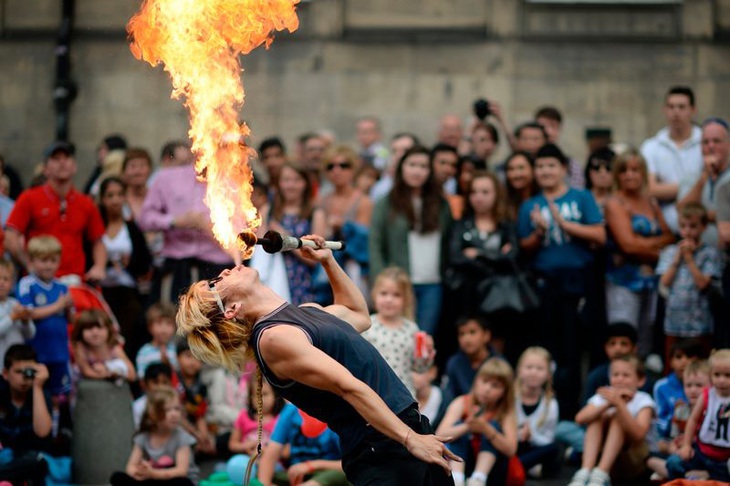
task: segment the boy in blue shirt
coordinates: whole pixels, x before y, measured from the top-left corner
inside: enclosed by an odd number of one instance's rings
[[[683,379],[684,371],[688,363],[692,360],[706,358],[702,345],[699,341],[691,339],[676,340],[670,351],[670,366],[672,370],[670,374],[656,382],[653,391],[653,396],[657,406],[655,424],[656,431],[659,438],[665,438],[670,436],[672,419],[677,402],[681,401],[688,406],[689,402],[684,390]]]
[[[31,273],[21,279],[18,285],[18,301],[30,310],[30,317],[36,324],[36,335],[26,343],[34,348],[38,355],[38,362],[44,364],[48,368],[49,376],[47,387],[54,399],[68,395],[72,389],[68,332],[69,314],[73,303],[67,286],[56,279],[55,275],[60,265],[62,247],[58,240],[51,236],[39,236],[31,239],[28,243],[29,268]]]
[[[258,479],[266,486],[274,484],[301,484],[305,481],[317,484],[325,484],[333,486],[345,486],[349,484],[342,468],[341,455],[338,436],[322,422],[305,414],[289,402],[283,408],[269,442],[263,450],[259,466]],[[276,465],[284,455],[287,444],[290,452],[289,466],[286,471],[275,472]]]
[[[587,343],[581,342],[578,311],[594,278],[591,273],[593,269],[593,248],[605,244],[606,232],[601,213],[595,200],[589,191],[573,189],[566,184],[568,158],[554,144],[546,144],[536,152],[534,174],[540,193],[524,202],[520,207],[518,219],[518,233],[521,248],[527,257],[532,269],[540,279],[542,303],[540,314],[544,320],[539,327],[541,331],[540,340],[555,358],[557,366],[554,376],[556,394],[558,398],[561,417],[572,418],[577,410],[580,387],[580,353]]]

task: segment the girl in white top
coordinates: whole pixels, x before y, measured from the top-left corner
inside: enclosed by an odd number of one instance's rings
[[[516,409],[518,428],[518,457],[530,475],[540,477],[544,473],[557,469],[560,450],[555,440],[555,436],[559,415],[558,403],[555,398],[552,384],[551,355],[547,350],[541,347],[530,347],[523,352],[518,361],[517,368],[517,378],[515,383]]]
[[[376,313],[371,316],[371,327],[362,334],[380,353],[415,398],[415,387],[411,371],[425,372],[433,362],[435,354],[433,338],[426,334],[424,341],[424,349],[421,357],[416,356],[415,334],[420,331],[418,325],[412,320],[414,303],[413,290],[408,273],[397,267],[388,267],[377,276],[373,286],[372,295]]]
[[[645,374],[643,363],[635,355],[626,355],[612,361],[610,367],[610,386],[598,388],[597,392],[579,412],[576,416],[576,423],[587,426],[581,467],[575,474],[568,486],[608,486],[611,480],[609,475],[620,454],[626,458],[626,464],[638,464],[635,471],[625,467],[620,472],[625,480],[634,480],[645,472],[644,461],[648,455],[646,440],[655,412],[655,403],[649,394],[638,390],[645,382]]]

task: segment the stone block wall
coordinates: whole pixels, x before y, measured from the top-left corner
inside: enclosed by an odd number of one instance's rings
[[[537,106],[550,103],[564,110],[566,117],[563,144],[568,152],[581,160],[585,155],[583,136],[586,126],[612,126],[616,140],[637,144],[663,126],[661,103],[668,86],[687,83],[698,91],[698,119],[711,115],[730,116],[730,38],[730,0],[688,0],[652,5],[613,5],[608,0],[597,5],[546,4],[525,0],[453,0],[447,10],[441,0],[312,0],[299,6],[301,27],[294,35],[279,35],[268,51],[260,49],[243,58],[243,80],[247,95],[241,117],[252,126],[254,146],[264,137],[279,133],[291,146],[299,133],[324,128],[332,129],[343,141],[353,141],[355,119],[373,113],[382,119],[386,137],[397,130],[410,130],[432,143],[440,115],[453,111],[468,120],[473,99],[483,96],[499,101],[513,124],[528,120]],[[132,144],[148,148],[156,157],[165,140],[185,137],[188,118],[180,102],[169,99],[171,86],[164,72],[134,59],[129,51],[123,26],[140,3],[76,0],[76,35],[72,46],[73,74],[80,91],[72,107],[70,136],[79,148],[80,173],[88,171],[93,163],[95,147],[106,133],[123,132]],[[60,16],[59,0],[0,0],[0,152],[27,177],[40,158],[42,148],[54,135],[53,89],[55,33]]]

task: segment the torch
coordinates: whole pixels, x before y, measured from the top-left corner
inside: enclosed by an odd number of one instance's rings
[[[249,249],[255,245],[261,245],[265,252],[272,254],[279,252],[289,251],[299,249],[303,247],[309,247],[315,249],[319,248],[316,243],[310,240],[303,239],[292,236],[282,236],[279,232],[271,231],[266,232],[263,238],[257,238],[254,232],[250,230],[246,230],[238,234],[237,238],[239,246],[244,246]],[[333,250],[344,250],[346,246],[345,241],[325,241],[324,247]]]

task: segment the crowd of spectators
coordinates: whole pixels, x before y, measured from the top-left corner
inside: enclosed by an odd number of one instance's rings
[[[700,408],[720,411],[730,399],[730,329],[730,135],[727,121],[699,114],[691,88],[671,87],[664,99],[665,126],[636,149],[615,143],[603,133],[589,141],[585,165],[561,150],[562,113],[552,105],[536,108],[534,118],[511,128],[496,100],[480,101],[468,121],[454,114],[443,115],[432,147],[402,126],[387,142],[377,117],[358,119],[355,146],[339,142],[328,132],[302,134],[291,151],[277,135],[261,141],[254,165],[254,202],[262,218],[259,236],[271,229],[294,237],[312,233],[348,243],[337,259],[367,297],[374,316],[365,337],[383,354],[439,432],[457,438],[451,447],[470,460],[454,466],[456,485],[511,484],[521,476],[550,477],[566,460],[580,466],[570,485],[603,485],[620,477],[682,478],[687,473],[729,481],[730,439],[712,435]],[[129,146],[124,135],[110,135],[99,144],[97,164],[80,191],[74,184],[78,168],[73,144],[59,140],[48,145],[32,182],[24,191],[4,175],[1,181],[0,352],[4,379],[0,385],[0,479],[38,484],[54,457],[69,455],[75,391],[83,380],[106,380],[129,389],[136,430],[126,470],[113,473],[111,484],[133,484],[152,479],[180,485],[199,482],[196,458],[219,461],[226,481],[238,482],[262,435],[265,452],[256,473],[262,484],[347,485],[341,466],[337,436],[322,423],[276,397],[270,386],[256,391],[253,368],[242,376],[202,364],[175,336],[175,306],[179,293],[197,279],[214,279],[241,259],[215,242],[205,201],[206,182],[197,179],[190,144],[180,141],[165,142],[157,165],[147,149]],[[321,270],[294,251],[252,260],[264,281],[294,303],[330,303]],[[97,303],[79,302],[80,291],[98,290]],[[687,420],[701,432],[681,435]],[[510,155],[498,161],[499,148]],[[263,413],[263,433],[256,431]]]

